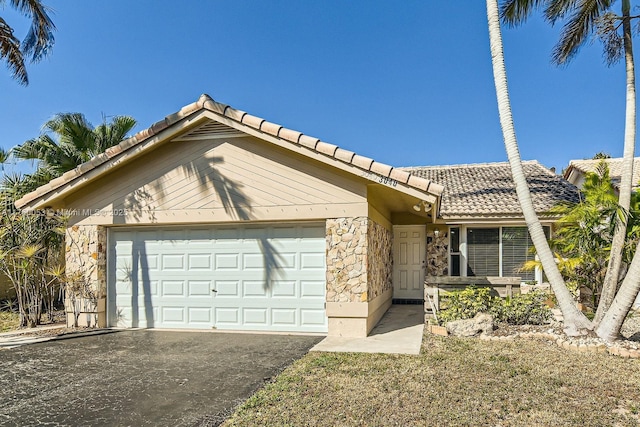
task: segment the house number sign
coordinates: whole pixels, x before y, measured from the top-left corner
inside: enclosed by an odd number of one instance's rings
[[[365,171],[360,175],[370,180],[375,181],[381,184],[393,187],[397,187],[398,181],[369,171]]]

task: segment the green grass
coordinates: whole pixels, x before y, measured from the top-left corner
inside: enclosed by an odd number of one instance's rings
[[[625,359],[599,354],[569,352],[545,341],[521,339],[509,342],[489,342],[472,339],[441,338],[427,335],[420,356],[341,353],[310,353],[295,363],[240,406],[224,426],[300,426],[387,426],[391,425],[410,426],[492,425],[509,426],[535,425],[540,426],[640,426],[640,360]]]
[[[6,311],[0,311],[0,332],[4,332],[13,330],[18,329],[19,323],[19,316],[17,313]]]

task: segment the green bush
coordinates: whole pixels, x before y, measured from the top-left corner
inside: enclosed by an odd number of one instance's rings
[[[451,292],[443,300],[443,307],[438,314],[438,319],[441,324],[454,320],[473,318],[478,313],[483,312],[491,314],[497,322],[504,322],[515,325],[532,324],[545,324],[551,317],[551,311],[545,304],[548,295],[541,291],[535,291],[525,294],[517,294],[510,298],[503,299],[497,296],[491,296],[489,288],[481,288],[470,286],[464,290]]]
[[[474,286],[470,286],[465,289],[460,291],[453,291],[443,298],[443,305],[446,307],[438,313],[438,318],[441,323],[445,323],[449,321],[456,320],[473,318],[478,312],[489,312],[492,306],[495,305],[494,298],[490,294],[490,288],[478,288]]]
[[[514,325],[534,324],[537,325],[546,323],[551,318],[552,314],[549,308],[545,305],[548,295],[541,291],[537,290],[524,294],[517,294],[510,298],[502,299],[491,308],[490,312],[497,321],[504,322]]]

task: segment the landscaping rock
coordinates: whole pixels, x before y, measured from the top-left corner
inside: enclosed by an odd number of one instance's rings
[[[484,313],[479,313],[472,319],[468,319],[451,321],[446,324],[446,328],[450,335],[466,337],[476,336],[480,334],[486,334],[493,331],[493,318],[491,315]]]

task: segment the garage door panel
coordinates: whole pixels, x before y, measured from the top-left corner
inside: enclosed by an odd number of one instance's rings
[[[216,298],[223,298],[227,297],[240,298],[240,285],[238,281],[216,281],[215,284],[216,294]]]
[[[265,308],[245,308],[242,310],[243,320],[243,324],[250,326],[257,326],[262,327],[267,326],[268,322],[268,310]]]
[[[164,280],[161,287],[162,291],[162,296],[167,296],[171,297],[176,296],[185,297],[185,286],[184,281],[180,281]]]
[[[239,270],[240,265],[239,260],[239,255],[234,253],[227,254],[215,254],[215,271],[222,270]]]
[[[324,260],[325,254],[324,226],[261,226],[248,228],[236,227],[167,229],[163,228],[139,230],[113,230],[110,235],[110,260],[109,302],[110,324],[139,327],[198,328],[326,332]],[[264,286],[267,276],[270,280],[269,286]],[[131,290],[132,284],[137,284],[137,289]],[[267,265],[273,270],[265,271]]]
[[[163,271],[169,271],[173,270],[186,271],[186,265],[183,254],[163,254],[161,257],[161,267]]]
[[[188,309],[188,323],[193,324],[201,324],[206,327],[210,327],[213,321],[212,316],[212,308],[190,307]]]
[[[208,280],[188,280],[188,297],[203,297],[208,298],[211,296],[212,282]]]
[[[300,298],[320,298],[324,297],[325,293],[326,286],[324,281],[301,281],[300,284],[301,293]]]
[[[162,319],[163,323],[171,323],[184,324],[186,320],[186,308],[181,306],[163,306],[162,309]]]
[[[273,325],[282,326],[289,326],[294,327],[298,325],[297,318],[298,309],[272,309],[272,321]]]
[[[223,308],[215,307],[216,324],[218,327],[225,325],[240,326],[240,308]]]
[[[210,271],[212,268],[212,257],[211,253],[197,253],[193,254],[188,254],[188,271]]]
[[[271,293],[272,297],[277,298],[294,298],[297,296],[296,293],[297,282],[293,281],[289,281],[273,280],[271,286]]]
[[[265,286],[265,281],[243,281],[242,286],[242,296],[245,297],[255,298],[259,298],[263,299],[268,297],[268,292]]]
[[[300,269],[305,270],[320,270],[324,271],[325,255],[317,253],[300,253]]]
[[[261,253],[245,253],[242,258],[243,262],[242,268],[245,270],[263,270],[265,266],[264,265],[264,255]]]

